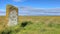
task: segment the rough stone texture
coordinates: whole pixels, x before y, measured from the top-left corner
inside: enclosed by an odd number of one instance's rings
[[[6,8],[6,21],[8,22],[6,22],[8,26],[12,26],[17,25],[18,19],[18,8],[11,5],[7,5]]]

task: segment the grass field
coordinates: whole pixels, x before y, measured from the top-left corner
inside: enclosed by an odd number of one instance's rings
[[[60,34],[60,16],[19,16],[18,18],[18,22],[19,24],[13,27],[5,27],[6,24],[5,21],[6,23],[5,16],[0,16],[0,33],[3,34],[9,34],[7,33],[14,34]],[[20,25],[24,22],[25,23],[27,23],[27,25],[23,27]]]

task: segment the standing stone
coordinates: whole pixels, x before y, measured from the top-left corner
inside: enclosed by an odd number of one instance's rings
[[[18,21],[18,8],[14,6],[10,5],[7,5],[6,11],[6,15],[7,25],[9,26],[13,26],[17,25]]]

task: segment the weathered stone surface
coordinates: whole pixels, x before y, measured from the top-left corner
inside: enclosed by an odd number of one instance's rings
[[[8,26],[12,26],[17,25],[18,21],[18,8],[14,6],[10,5],[7,5],[6,12],[6,16],[7,24]]]

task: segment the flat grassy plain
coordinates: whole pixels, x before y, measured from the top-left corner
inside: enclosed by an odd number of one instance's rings
[[[5,34],[7,34],[9,30],[10,32],[11,30],[10,34],[60,34],[60,16],[19,16],[18,19],[18,25],[17,25],[13,27],[8,27],[7,30],[5,26],[6,24],[5,16],[0,16],[0,33],[2,34],[2,32]],[[23,23],[24,22],[28,22],[29,24],[28,23],[25,27],[21,27],[21,23]],[[4,31],[5,31],[5,32],[4,33]]]

